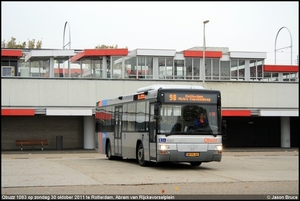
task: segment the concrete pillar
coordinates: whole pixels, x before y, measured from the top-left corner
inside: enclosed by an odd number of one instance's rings
[[[208,76],[204,74],[207,73],[204,71],[206,70],[205,67],[205,60],[207,60],[207,58],[203,58],[201,59],[200,68],[200,80],[205,80],[204,76]],[[193,70],[195,68],[192,68],[192,72]]]
[[[50,57],[49,68],[49,77],[53,78],[54,76],[54,58],[52,57]]]
[[[84,132],[83,137],[84,147],[82,148],[87,149],[93,149],[95,148],[94,135],[95,131],[94,118],[93,116],[84,116]]]
[[[283,81],[283,73],[278,73],[278,81]]]
[[[127,74],[125,66],[125,57],[122,57],[122,69],[121,74],[122,78],[125,78],[125,74]]]
[[[102,78],[107,78],[107,58],[105,55],[102,60]]]
[[[249,81],[250,79],[250,64],[249,59],[245,59],[245,81]]]
[[[71,73],[70,64],[70,58],[69,56],[68,63],[68,77],[71,77]]]
[[[290,148],[290,118],[288,117],[281,117],[281,147],[284,148]]]
[[[159,75],[158,62],[158,57],[153,57],[153,79],[159,79]]]
[[[80,77],[83,77],[83,73],[84,73],[82,66],[82,62],[83,63],[81,59],[80,62]]]

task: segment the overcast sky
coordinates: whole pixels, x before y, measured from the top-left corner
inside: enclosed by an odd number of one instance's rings
[[[276,64],[297,65],[299,34],[299,1],[267,2],[252,1],[241,2],[219,1],[203,2],[188,1],[176,2],[127,1],[77,2],[65,2],[53,1],[35,2],[1,1],[1,40],[9,41],[12,37],[16,38],[17,43],[33,39],[42,41],[42,48],[62,49],[65,22],[68,22],[65,34],[65,45],[69,40],[70,33],[71,49],[91,49],[98,45],[116,45],[120,48],[126,47],[130,50],[141,48],[158,49],[174,49],[179,52],[197,46],[203,46],[203,20],[210,20],[205,26],[206,47],[228,47],[230,51],[267,52],[266,64],[275,64],[275,48],[276,50]],[[277,42],[274,41],[278,32]]]

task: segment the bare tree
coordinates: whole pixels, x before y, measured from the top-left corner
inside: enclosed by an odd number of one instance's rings
[[[110,46],[102,44],[103,45],[99,45],[95,46],[95,49],[116,49],[119,47],[117,45],[113,46]]]
[[[25,42],[25,41],[21,43],[20,42],[18,43],[16,42],[16,38],[12,37],[11,36],[10,42],[9,40],[6,44],[5,40],[2,40],[1,44],[1,48],[10,48],[23,49],[27,48],[32,49],[41,49],[42,45],[42,41],[39,41],[35,42],[35,39],[29,40],[28,38],[28,43]]]

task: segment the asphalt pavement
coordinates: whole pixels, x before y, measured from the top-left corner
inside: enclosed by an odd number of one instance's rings
[[[135,160],[109,161],[104,154],[98,154],[95,149],[49,150],[31,149],[19,150],[1,151],[1,189],[2,199],[13,199],[9,196],[21,196],[14,199],[26,198],[31,200],[36,198],[27,195],[34,195],[41,199],[56,199],[60,198],[69,199],[93,199],[100,195],[107,196],[114,195],[113,199],[134,199],[135,197],[114,197],[117,195],[134,195],[138,199],[145,200],[147,195],[176,195],[175,199],[187,199],[193,195],[203,195],[199,197],[193,197],[189,199],[225,199],[222,195],[226,195],[226,199],[272,199],[266,196],[292,196],[288,199],[299,199],[299,170],[298,165],[299,161],[298,148],[224,148],[222,161],[203,164],[199,167],[193,167],[188,164],[154,165],[147,167],[140,167]],[[106,199],[111,197],[103,197],[100,199]],[[210,195],[220,196],[215,197]],[[209,195],[209,197],[202,196]]]
[[[60,154],[69,154],[74,153],[72,154],[81,153],[96,153],[98,152],[94,149],[64,149],[60,150],[56,149],[46,149],[42,150],[37,148],[33,149],[27,148],[25,146],[24,150],[16,149],[18,150],[3,150],[2,149],[1,154],[29,154],[27,153],[36,154],[51,154],[55,153]],[[223,147],[223,152],[273,152],[298,152],[299,148],[297,147],[286,148],[278,147],[231,147],[229,148],[225,147],[224,149]]]

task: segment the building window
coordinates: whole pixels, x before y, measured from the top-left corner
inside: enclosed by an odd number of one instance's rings
[[[159,78],[162,79],[173,79],[173,57],[160,57],[158,58],[159,66],[158,64],[159,68]]]
[[[133,72],[130,73],[133,74],[138,78],[150,79],[153,78],[153,57],[137,57],[138,61],[137,69],[136,67]]]
[[[122,66],[123,58],[124,57],[112,57],[112,75],[111,77],[115,79],[122,78],[123,70]]]
[[[245,60],[238,60],[235,59],[231,60],[231,79],[234,80],[244,80],[245,78]]]
[[[213,66],[212,67],[212,79],[215,80],[219,80],[220,78],[220,70],[219,66],[220,60],[218,59],[212,59]]]
[[[184,79],[185,71],[184,64],[184,60],[175,60],[174,63],[174,79]]]
[[[186,61],[186,79],[192,79],[193,70],[192,65],[192,58],[187,58]]]
[[[250,60],[249,66],[250,68],[250,79],[253,80],[257,80],[257,64],[256,60]]]
[[[245,80],[245,60],[239,60],[238,73],[238,80]]]
[[[232,61],[231,59],[231,69],[230,67],[231,71],[231,75],[230,75],[232,80],[237,80],[238,78],[237,74],[238,76],[238,60],[233,59]]]
[[[137,58],[135,57],[125,57],[125,69],[126,75],[125,73],[125,78],[129,77],[130,78],[136,78],[136,73],[137,69],[136,66],[136,62]]]
[[[221,76],[220,75],[221,80],[229,80],[230,78],[230,61],[220,61],[220,66],[221,64],[220,68]]]
[[[192,79],[197,80],[201,79],[200,78],[200,59],[196,58],[193,58],[193,74]]]
[[[145,73],[145,78],[148,79],[153,79],[153,57],[146,57],[146,61],[145,64],[146,62],[146,67],[147,69]]]

